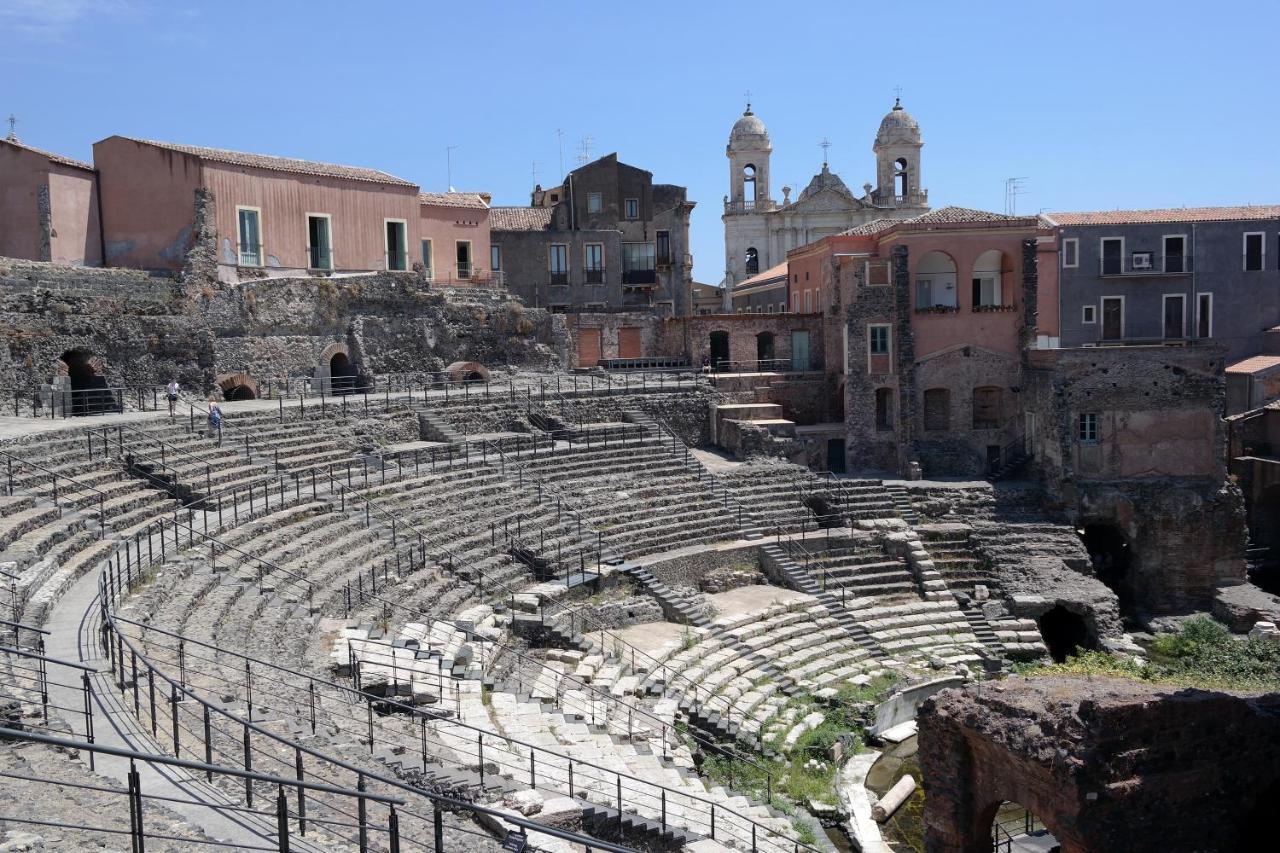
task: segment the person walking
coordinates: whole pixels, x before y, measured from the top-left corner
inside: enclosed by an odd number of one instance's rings
[[[211,436],[209,437],[216,437],[219,448],[221,444],[221,436],[222,414],[219,403],[215,397],[211,396],[208,399],[208,420]]]
[[[171,420],[175,416],[176,410],[176,404],[179,398],[180,391],[180,387],[177,379],[172,377],[166,388],[166,393]]]

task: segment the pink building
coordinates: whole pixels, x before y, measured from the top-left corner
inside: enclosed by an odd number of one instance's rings
[[[215,201],[214,225],[220,278],[233,282],[245,275],[289,276],[319,273],[339,274],[380,270],[409,270],[421,263],[437,281],[453,283],[488,281],[488,205],[485,196],[464,193],[422,194],[414,183],[378,170],[113,136],[94,144],[94,158],[99,172],[107,265],[167,270],[181,268],[196,225],[196,193],[201,187],[210,191]]]
[[[0,141],[0,256],[76,265],[97,265],[101,263],[101,234],[94,168],[89,164],[27,146],[11,134]]]

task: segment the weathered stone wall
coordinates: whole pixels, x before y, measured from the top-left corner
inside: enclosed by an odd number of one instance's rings
[[[910,327],[897,322],[898,314],[910,311],[899,311],[898,290],[907,293],[909,286],[906,247],[898,246],[893,249],[894,283],[886,286],[869,286],[856,277],[862,273],[848,268],[844,274],[852,280],[842,282],[841,291],[850,294],[845,312],[849,365],[845,389],[846,444],[849,470],[898,472],[902,466],[901,448],[906,437],[899,428],[903,422],[902,401],[915,395],[903,393],[903,378],[899,365],[911,358]],[[869,356],[869,327],[874,324],[889,324],[892,328],[889,357]],[[878,428],[876,421],[876,389],[888,389],[893,400],[887,428]],[[904,331],[909,340],[903,342]]]
[[[1152,615],[1211,609],[1215,588],[1244,581],[1245,518],[1240,490],[1225,478],[1226,433],[1222,419],[1224,400],[1223,349],[1215,345],[1186,347],[1103,347],[1086,349],[1030,351],[1025,394],[1035,422],[1027,438],[1049,502],[1062,506],[1069,520],[1078,525],[1112,525],[1122,534],[1130,549],[1130,568],[1123,583],[1138,610]],[[1096,442],[1083,440],[1079,424],[1083,414],[1097,414],[1100,433]]]
[[[1001,682],[942,692],[924,702],[918,714],[920,763],[925,785],[925,849],[931,853],[974,853],[991,850],[992,822],[1002,801],[1016,801],[1041,819],[1067,853],[1260,850],[1271,846],[1275,794],[1280,783],[1280,695],[1248,696],[1157,686],[1114,678],[1012,678]]]
[[[758,355],[757,336],[763,333],[772,334],[774,359],[792,359],[793,332],[805,332],[808,336],[810,355],[810,370],[822,370],[826,357],[821,315],[781,314],[742,314],[738,315],[713,315],[671,319],[661,322],[658,354],[688,357],[694,368],[710,363],[710,334],[717,331],[727,332],[729,337],[729,361],[746,362],[743,369],[754,370]]]
[[[217,375],[244,372],[256,378],[312,375],[327,348],[338,344],[369,372],[432,372],[457,359],[490,364],[549,365],[557,360],[543,341],[554,342],[556,328],[543,311],[531,310],[497,292],[445,294],[408,273],[384,273],[349,278],[263,279],[228,288],[196,272],[203,262],[195,248],[181,280],[122,269],[75,268],[0,258],[0,333],[8,353],[9,383],[30,390],[60,371],[59,358],[66,350],[88,350],[113,385],[162,385],[173,377],[198,394],[212,389]]]
[[[916,373],[918,419],[915,448],[925,476],[980,476],[986,472],[988,447],[1002,448],[1022,431],[1020,394],[1015,391],[1021,384],[1022,366],[1016,357],[975,345],[956,347],[930,355],[919,362]],[[976,429],[974,421],[974,389],[993,386],[1002,392],[998,427]],[[924,417],[924,393],[944,389],[948,394],[947,429],[927,429]]]

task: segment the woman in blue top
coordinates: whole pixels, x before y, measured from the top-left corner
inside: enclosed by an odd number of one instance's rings
[[[220,446],[221,438],[222,413],[219,405],[215,397],[211,396],[208,399],[208,421],[212,438],[216,436],[218,445]]]

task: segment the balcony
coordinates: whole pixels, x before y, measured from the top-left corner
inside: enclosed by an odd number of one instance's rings
[[[632,286],[652,285],[656,284],[657,278],[655,269],[638,269],[634,270],[624,270],[622,274],[622,284]]]
[[[550,285],[557,286],[568,285],[569,281],[568,271],[558,272],[554,271],[550,273]]]
[[[473,272],[473,266],[468,262],[463,262],[461,261],[456,263],[456,275],[459,280],[468,280],[472,278]]]
[[[724,203],[724,212],[727,214],[738,214],[768,212],[777,208],[776,204],[771,200],[765,199],[750,201],[730,201],[726,200]]]
[[[585,273],[587,284],[600,284],[604,283],[604,269],[587,269]]]
[[[262,265],[262,249],[261,244],[257,243],[250,244],[240,243],[238,246],[238,258],[239,266],[252,267],[257,267]]]
[[[972,306],[972,311],[976,313],[1012,313],[1017,310],[1017,306],[1010,304],[980,304]]]
[[[1154,253],[1136,252],[1124,258],[1116,259],[1100,259],[1099,268],[1101,277],[1151,277],[1189,275],[1194,269],[1192,255],[1166,255],[1162,257]]]

